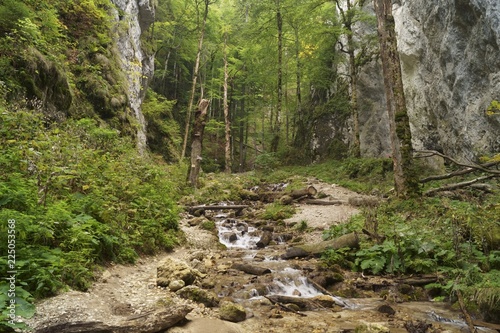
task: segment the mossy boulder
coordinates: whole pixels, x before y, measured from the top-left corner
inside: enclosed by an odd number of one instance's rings
[[[219,300],[216,294],[212,292],[205,290],[195,286],[187,286],[177,291],[176,294],[180,297],[185,299],[189,299],[195,302],[203,304],[208,307],[215,307],[219,304]]]
[[[245,309],[241,305],[234,303],[230,301],[224,301],[220,306],[219,312],[220,316],[220,319],[232,322],[240,322],[245,320],[246,318],[246,313]]]

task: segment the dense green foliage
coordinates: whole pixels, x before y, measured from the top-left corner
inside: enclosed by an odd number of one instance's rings
[[[107,120],[109,124],[123,132],[133,132],[131,125],[134,122],[127,111],[127,95],[125,81],[113,41],[116,30],[110,13],[114,7],[109,0],[78,1],[56,0],[58,1],[5,0],[0,3],[0,96],[16,104],[26,100],[28,108],[41,107],[47,111],[46,115],[53,119],[60,119],[68,116],[81,117],[99,117]],[[31,105],[35,100],[38,105]]]
[[[363,228],[384,238],[364,242],[359,250],[344,249],[327,251],[322,257],[327,265],[340,265],[346,268],[377,275],[436,274],[440,277],[439,282],[428,286],[437,299],[454,298],[454,292],[459,289],[466,295],[471,309],[481,310],[487,319],[494,319],[494,314],[500,310],[500,286],[498,278],[500,271],[500,207],[500,193],[486,195],[477,190],[463,190],[451,197],[426,197],[408,200],[390,199],[377,207],[363,209],[362,214],[354,216],[346,225],[333,226],[325,232],[325,238],[333,238],[354,231],[361,232]],[[363,159],[359,161],[352,160],[341,163],[335,168],[325,168],[324,164],[311,168],[323,176],[321,170],[342,175],[343,167],[355,171],[357,177],[352,178],[344,184],[355,189],[370,189],[380,194],[385,186],[375,160],[370,162]],[[365,182],[370,175],[373,179],[368,187],[352,184],[360,181]],[[368,164],[372,165],[371,172],[359,172]],[[305,168],[309,174],[310,168]]]
[[[178,243],[178,212],[175,200],[179,190],[172,181],[180,177],[170,172],[178,172],[146,156],[139,156],[131,139],[120,137],[117,131],[90,119],[72,120],[56,124],[46,123],[42,113],[14,109],[2,106],[0,116],[0,144],[3,149],[0,159],[0,221],[0,241],[2,252],[6,254],[7,238],[7,220],[15,220],[16,240],[16,260],[17,278],[24,290],[18,297],[29,300],[28,292],[36,298],[50,296],[67,287],[83,290],[89,287],[98,264],[113,262],[131,263],[141,254],[151,254],[161,250],[169,250]],[[6,266],[6,257],[2,257],[2,267]],[[4,307],[3,297],[0,306]],[[6,287],[3,280],[1,288]]]

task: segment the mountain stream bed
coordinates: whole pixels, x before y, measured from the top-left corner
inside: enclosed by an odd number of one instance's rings
[[[333,224],[343,223],[351,216],[359,212],[358,207],[351,205],[348,198],[357,195],[339,186],[317,182],[313,185],[328,197],[345,202],[338,205],[309,205],[297,204],[297,214],[279,224],[267,221],[259,221],[251,216],[239,217],[228,211],[205,212],[205,216],[197,218],[185,212],[180,225],[186,236],[185,245],[170,253],[141,258],[134,266],[111,265],[103,271],[100,278],[88,292],[69,291],[37,303],[37,315],[26,321],[35,333],[66,332],[112,332],[225,333],[252,333],[256,332],[275,333],[391,332],[467,332],[467,326],[460,311],[451,309],[446,303],[431,301],[423,287],[404,283],[394,278],[369,276],[359,273],[322,268],[320,260],[317,256],[283,258],[283,254],[296,242],[321,243],[323,231]],[[181,297],[179,292],[158,286],[160,266],[167,260],[174,260],[198,272],[196,287],[215,294],[216,304],[209,305]],[[157,323],[163,319],[147,317],[159,307],[187,309],[172,323],[157,325],[140,322],[141,328],[134,329],[133,323],[141,318]],[[244,308],[244,317],[236,323],[221,319],[221,305],[225,300]],[[205,220],[215,223],[215,231],[200,227]],[[307,229],[298,234],[296,226],[307,220]],[[498,332],[489,328],[477,327],[480,332]]]

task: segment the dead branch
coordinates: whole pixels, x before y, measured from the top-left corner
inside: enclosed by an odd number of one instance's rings
[[[430,176],[420,180],[420,183],[424,183],[435,180],[439,180],[451,178],[456,176],[461,175],[467,174],[476,171],[482,171],[491,174],[500,175],[500,170],[496,170],[489,168],[500,163],[500,161],[494,161],[482,164],[468,164],[462,163],[448,156],[433,150],[420,150],[416,153],[426,154],[424,155],[416,156],[416,158],[422,158],[431,156],[436,155],[441,157],[459,166],[464,167],[464,169],[455,171],[442,175]]]
[[[473,323],[472,319],[465,306],[465,304],[461,291],[457,289],[456,292],[457,297],[460,308],[464,316],[466,322],[468,326],[469,330],[470,333],[476,333],[478,332],[476,328]]]
[[[466,187],[481,181],[492,178],[496,177],[498,175],[489,175],[487,176],[479,177],[475,179],[459,183],[451,184],[447,185],[437,188],[431,189],[425,192],[424,195],[428,196],[433,194],[437,192],[446,191],[456,190],[457,189]]]

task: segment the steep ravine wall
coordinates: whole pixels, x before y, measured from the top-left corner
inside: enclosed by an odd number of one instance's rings
[[[410,114],[415,148],[438,149],[449,155],[466,160],[473,159],[482,154],[500,152],[500,118],[496,116],[487,116],[486,111],[492,100],[500,100],[500,4],[498,0],[402,0],[400,6],[394,6],[394,13],[400,51],[407,104]]]
[[[127,78],[128,84],[128,97],[130,106],[138,123],[137,130],[137,146],[139,151],[142,152],[147,148],[146,135],[146,122],[141,110],[141,105],[145,95],[146,89],[153,75],[154,69],[154,56],[146,54],[143,50],[141,44],[141,36],[149,27],[154,22],[155,10],[151,0],[111,0],[119,8],[114,12],[114,16],[116,23],[117,47],[121,60],[121,64]]]
[[[410,118],[414,148],[419,149],[434,149],[463,160],[473,160],[482,155],[500,152],[500,119],[499,115],[487,116],[485,112],[492,100],[500,100],[500,2],[496,0],[402,0],[396,2],[393,7],[396,24],[407,104]],[[378,65],[373,63],[362,69],[359,88],[360,96],[361,149],[365,156],[386,156],[390,151],[382,76]]]

